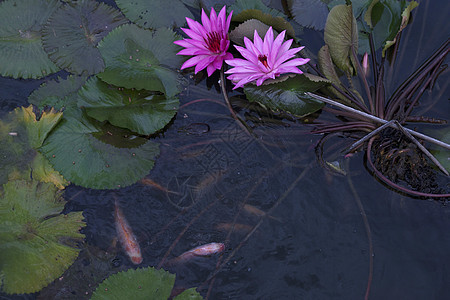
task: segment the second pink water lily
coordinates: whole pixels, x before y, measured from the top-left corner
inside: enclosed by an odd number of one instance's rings
[[[235,46],[235,47],[245,59],[236,58],[224,60],[227,64],[234,67],[224,73],[231,74],[227,78],[235,83],[234,89],[241,87],[250,82],[255,82],[258,87],[267,79],[274,79],[282,74],[291,73],[302,74],[301,70],[296,67],[307,63],[310,59],[294,58],[296,53],[303,49],[303,47],[289,49],[293,42],[292,38],[284,43],[285,31],[283,31],[275,38],[271,26],[266,33],[263,41],[255,29],[253,42],[246,37],[244,39],[245,47]]]
[[[203,8],[201,16],[202,24],[189,18],[186,18],[189,29],[181,28],[191,39],[185,39],[176,41],[173,43],[186,48],[177,53],[177,55],[194,55],[189,59],[182,65],[181,70],[195,65],[195,74],[206,68],[209,77],[216,70],[221,68],[224,60],[234,58],[228,51],[230,43],[228,35],[232,15],[232,11],[227,18],[225,5],[221,10],[218,15],[212,7],[209,19]]]

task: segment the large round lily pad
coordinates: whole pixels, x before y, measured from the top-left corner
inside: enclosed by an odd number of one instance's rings
[[[62,174],[64,178],[75,184],[86,187],[100,189],[109,189],[123,187],[134,183],[145,176],[153,167],[155,158],[159,153],[159,145],[144,138],[137,137],[127,130],[102,123],[90,118],[77,108],[66,109],[62,120],[47,138],[40,150],[49,160],[53,167]]]
[[[60,2],[57,0],[7,0],[0,3],[0,75],[18,78],[38,78],[43,77],[58,70],[58,67],[48,58],[47,53],[43,50],[41,38],[41,29],[50,16],[59,6]]]
[[[156,95],[145,90],[139,90],[118,88],[110,85],[93,76],[80,91],[78,105],[85,108],[88,115],[100,121],[107,121],[116,126],[129,129],[140,134],[147,135],[152,134],[161,129],[168,124],[175,114],[179,105],[179,100],[176,98],[168,99],[163,95]]]
[[[61,6],[50,18],[43,31],[43,40],[44,48],[51,60],[55,62],[59,67],[64,68],[73,73],[91,75],[103,71],[104,67],[104,62],[97,48],[98,42],[102,39],[112,30],[116,27],[127,22],[127,21],[119,11],[105,4],[92,0],[83,0]]]
[[[117,5],[121,10],[131,21],[144,28],[149,28],[170,27],[174,25],[180,27],[186,23],[186,17],[193,19],[193,16],[184,4],[179,0],[154,0],[150,1],[146,0],[136,0],[132,1],[126,0],[116,0]]]
[[[152,31],[140,28],[133,24],[129,24],[118,27],[100,42],[98,47],[104,59],[106,66],[104,73],[97,74],[99,78],[106,82],[119,87],[142,89],[164,92],[169,99],[179,92],[178,77],[177,73],[170,68],[179,68],[184,58],[175,54],[182,48],[172,42],[181,38],[171,30],[166,28],[161,28],[153,32]]]
[[[16,180],[9,182],[3,186],[3,194],[0,199],[0,278],[3,285],[1,290],[9,294],[18,293],[32,293],[38,291],[60,276],[77,258],[79,250],[74,246],[85,237],[79,231],[84,225],[82,212],[73,212],[66,215],[60,214],[65,204],[58,189],[52,184],[33,181]]]
[[[28,102],[35,105],[39,108],[42,109],[46,107],[52,107],[55,109],[60,109],[68,104],[69,99],[66,97],[75,93],[83,86],[86,81],[86,76],[76,76],[70,75],[66,79],[58,78],[50,81],[41,85],[39,88],[32,92],[28,98]]]
[[[150,267],[146,268],[132,269],[112,275],[103,281],[95,291],[90,299],[93,300],[106,299],[111,300],[118,299],[133,299],[137,300],[144,299],[168,299],[171,293],[175,280],[175,275],[168,272],[162,269],[157,269]],[[189,299],[194,300],[203,299],[199,293],[192,288],[173,298],[177,300]]]

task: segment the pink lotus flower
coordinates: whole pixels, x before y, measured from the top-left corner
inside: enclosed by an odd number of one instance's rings
[[[254,36],[254,42],[247,38],[244,38],[245,47],[235,46],[235,47],[245,59],[235,58],[225,60],[226,64],[235,67],[224,73],[231,74],[227,78],[236,84],[233,89],[241,87],[247,83],[256,81],[256,85],[259,86],[267,79],[274,79],[282,74],[289,73],[293,73],[302,74],[303,72],[296,67],[305,64],[309,61],[309,59],[295,58],[291,60],[303,47],[289,49],[293,40],[291,39],[283,43],[285,35],[285,31],[281,32],[274,41],[274,37],[272,27],[270,27],[266,33],[263,42],[255,29]]]
[[[228,31],[230,26],[232,11],[226,19],[226,7],[224,6],[221,10],[218,16],[212,7],[209,19],[203,9],[201,17],[203,25],[189,18],[185,18],[190,29],[181,28],[192,39],[186,39],[175,41],[174,43],[186,48],[177,53],[177,55],[195,55],[191,58],[182,65],[181,70],[195,65],[195,74],[207,67],[207,72],[209,77],[216,70],[221,68],[224,60],[234,58],[231,54],[227,52],[230,44],[228,36]]]

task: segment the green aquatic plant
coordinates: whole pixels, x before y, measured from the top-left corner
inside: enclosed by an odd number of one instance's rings
[[[98,75],[99,78],[108,83],[118,87],[141,89],[145,89],[151,91],[158,91],[165,94],[169,99],[180,93],[180,89],[178,81],[178,74],[172,69],[178,66],[184,58],[174,55],[181,49],[172,42],[181,38],[171,30],[166,28],[162,28],[152,31],[143,29],[133,24],[128,24],[119,27],[114,30],[100,42],[98,47],[105,62],[106,67],[104,71]]]
[[[64,110],[64,118],[46,139],[39,151],[45,155],[53,167],[61,173],[65,179],[75,184],[96,189],[111,189],[126,186],[134,183],[145,176],[153,168],[155,158],[159,153],[159,145],[152,141],[138,136],[127,130],[118,128],[106,123],[102,123],[90,118],[78,108]]]
[[[118,26],[127,23],[126,18],[117,10],[105,4],[92,0],[84,0],[63,4],[53,13],[43,29],[42,37],[44,49],[52,61],[62,69],[66,69],[72,73],[90,75],[103,71],[105,65],[97,46],[100,41],[111,31]]]
[[[58,188],[50,183],[42,183],[37,181],[13,180],[4,185],[0,200],[0,253],[0,277],[2,284],[2,291],[11,294],[33,293],[38,291],[60,276],[77,258],[79,251],[77,245],[85,236],[78,231],[85,225],[81,211],[67,214],[61,214],[65,203]]]
[[[0,2],[0,75],[16,78],[40,78],[48,75],[59,70],[58,68],[48,57],[42,46],[42,36],[41,29],[52,13],[59,7],[60,3],[58,0],[9,0]]]
[[[90,299],[92,300],[107,299],[123,299],[127,298],[140,299],[168,299],[171,295],[172,290],[175,282],[175,275],[168,272],[162,269],[157,269],[150,267],[145,268],[132,269],[112,275],[105,279],[97,288]],[[199,293],[195,291],[195,288],[191,288],[172,298],[177,300],[192,299],[204,299]]]

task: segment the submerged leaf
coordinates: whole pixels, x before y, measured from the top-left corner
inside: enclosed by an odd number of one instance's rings
[[[66,69],[73,73],[90,75],[103,71],[104,67],[104,63],[99,51],[96,47],[100,40],[104,38],[108,33],[116,27],[127,22],[119,11],[105,4],[92,0],[81,0],[68,5],[64,5],[53,14],[43,30],[43,40],[44,48],[52,61],[56,63],[59,67]]]
[[[328,45],[330,54],[335,64],[343,71],[351,75],[356,72],[356,64],[353,60],[352,50],[353,48],[356,54],[358,51],[358,36],[357,32],[356,19],[353,17],[352,6],[342,5],[336,5],[330,12],[328,16],[325,28],[324,37],[325,43]]]
[[[159,145],[146,139],[135,136],[131,132],[108,125],[89,118],[78,108],[64,110],[64,118],[46,139],[40,150],[49,160],[53,167],[72,183],[86,187],[101,189],[109,189],[123,187],[134,183],[145,176],[152,168],[154,164],[154,159],[159,153]]]
[[[146,28],[152,28],[169,27],[175,25],[180,27],[186,23],[185,17],[193,19],[194,17],[184,4],[178,0],[154,0],[150,1],[146,0],[136,0],[132,1],[126,0],[116,0],[117,5],[126,16],[130,20],[141,27]]]
[[[176,98],[168,99],[163,95],[155,95],[145,90],[132,90],[114,87],[94,77],[92,77],[80,91],[80,97],[77,105],[85,108],[88,115],[100,121],[107,121],[116,126],[129,129],[140,134],[147,135],[152,134],[166,126],[174,116],[179,105],[179,100]]]
[[[60,120],[62,116],[62,112],[57,112],[52,109],[50,112],[45,112],[44,111],[38,122],[32,106],[31,104],[28,108],[21,107],[21,111],[16,110],[18,119],[24,122],[27,129],[29,142],[31,147],[35,149],[39,148],[49,133],[56,125]]]
[[[99,45],[99,49],[105,61],[106,68],[103,73],[98,74],[99,78],[106,82],[119,87],[142,89],[153,91],[159,91],[165,93],[168,98],[172,97],[180,92],[178,85],[178,74],[169,68],[178,68],[184,59],[176,54],[181,48],[172,42],[181,38],[169,29],[161,28],[153,32],[138,27],[135,25],[131,24],[129,25],[124,25],[112,31]]]
[[[57,187],[60,189],[64,189],[69,183],[63,178],[61,174],[54,169],[50,164],[47,158],[45,158],[42,154],[38,152],[34,158],[31,166],[32,174],[33,179],[43,182],[49,183],[53,183]]]
[[[79,250],[74,245],[83,239],[84,235],[78,232],[84,225],[82,212],[73,212],[66,215],[60,214],[65,203],[57,189],[53,184],[41,183],[34,181],[16,180],[3,185],[4,190],[0,202],[0,278],[3,284],[2,290],[8,294],[19,293],[33,293],[38,291],[60,276],[77,258]]]
[[[0,74],[3,76],[9,76],[15,78],[40,78],[48,75],[58,70],[57,66],[49,59],[42,46],[41,35],[41,29],[51,14],[58,8],[60,4],[58,0],[8,0],[0,2]]]
[[[305,94],[307,92],[311,92],[327,85],[329,83],[325,80],[320,80],[314,81],[308,78],[304,73],[275,84],[270,84],[258,86],[254,85],[246,85],[244,89],[246,95],[250,102],[257,102],[269,109],[276,111],[282,111],[301,117],[309,114],[321,109],[324,105],[323,103],[315,100]]]
[[[328,7],[323,1],[319,0],[288,0],[288,5],[291,12],[296,22],[303,26],[312,28],[318,30],[324,30],[328,14]]]

